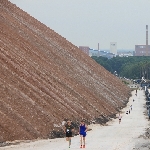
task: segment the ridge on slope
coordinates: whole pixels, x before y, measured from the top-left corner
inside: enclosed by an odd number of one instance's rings
[[[48,135],[56,126],[61,127],[61,123],[64,118],[69,118],[74,121],[82,118],[86,118],[89,120],[93,120],[96,118],[103,119],[113,115],[122,107],[127,103],[129,90],[126,86],[122,84],[120,80],[107,71],[79,49],[64,38],[17,7],[13,4],[6,0],[1,0],[0,5],[1,10],[0,21],[0,99],[0,140],[34,139],[39,137],[45,139]]]

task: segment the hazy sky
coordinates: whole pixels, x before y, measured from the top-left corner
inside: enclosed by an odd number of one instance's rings
[[[72,43],[77,46],[88,46],[94,49],[98,49],[98,42],[100,49],[110,49],[110,42],[117,42],[117,49],[134,49],[136,44],[146,44],[146,25],[149,25],[149,31],[150,33],[150,0],[9,0],[13,3],[49,27]]]

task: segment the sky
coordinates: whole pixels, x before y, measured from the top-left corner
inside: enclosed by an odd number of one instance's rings
[[[11,0],[9,1],[15,4],[20,8],[59,34],[78,47],[81,46],[88,46],[93,49],[98,49],[98,42],[100,49],[110,49],[110,42],[117,42],[117,49],[130,49],[134,50],[135,45],[142,44],[146,44],[146,25],[148,25],[150,30],[150,0]]]

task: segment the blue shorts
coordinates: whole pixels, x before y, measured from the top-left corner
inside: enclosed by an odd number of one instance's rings
[[[80,135],[82,135],[84,138],[86,136],[86,132],[81,132]]]

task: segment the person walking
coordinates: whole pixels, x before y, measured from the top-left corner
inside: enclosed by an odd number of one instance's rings
[[[120,113],[120,111],[118,116],[119,122],[120,125],[122,117]]]
[[[149,121],[150,119],[150,105],[148,111]]]
[[[80,140],[80,144],[81,144],[80,148],[85,148],[85,141],[86,133],[88,129],[88,127],[85,123],[84,120],[82,120],[79,127]]]
[[[69,149],[71,145],[71,141],[72,133],[74,130],[74,126],[72,125],[70,120],[69,119],[64,127],[64,131],[66,134],[66,141],[69,141]]]
[[[67,121],[67,119],[64,119],[62,122],[62,126],[64,127],[66,125]]]

